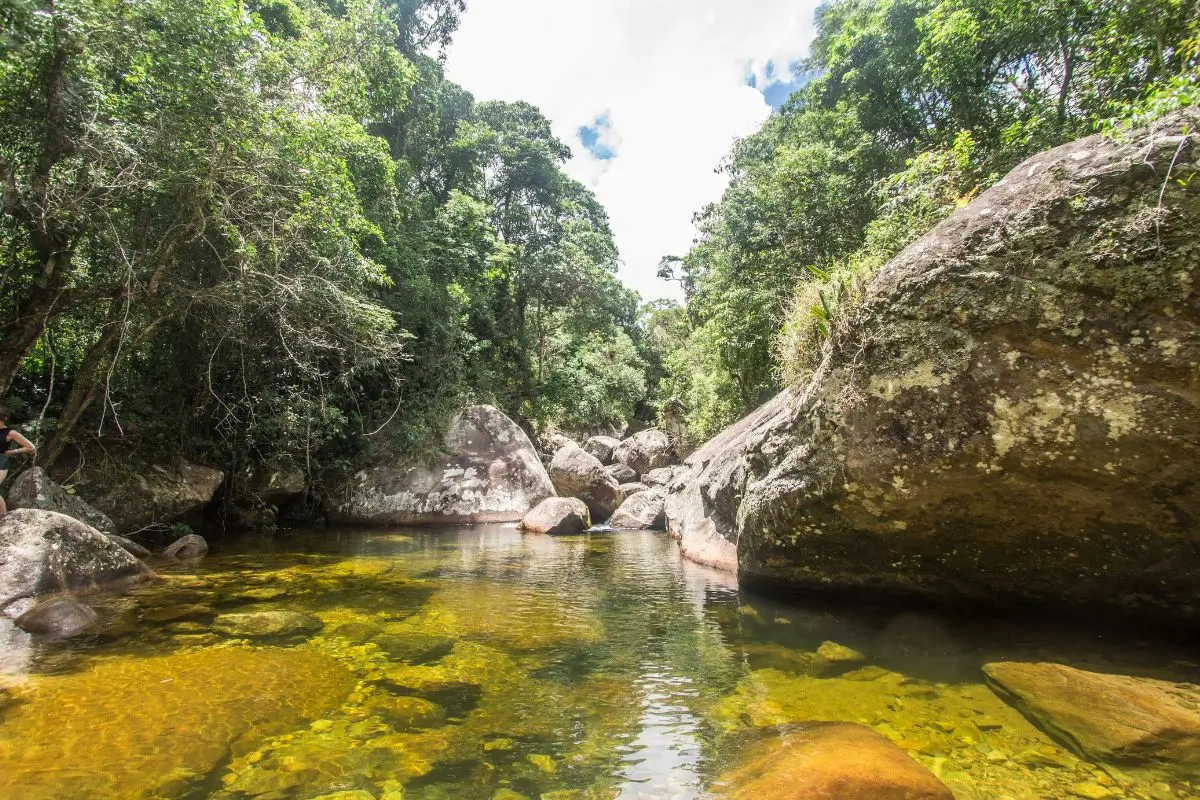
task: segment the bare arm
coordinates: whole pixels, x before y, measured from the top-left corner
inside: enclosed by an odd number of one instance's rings
[[[9,455],[28,454],[36,451],[36,447],[25,437],[17,431],[11,430],[8,436],[8,441],[14,442],[18,445],[18,449],[6,451],[5,455]]]

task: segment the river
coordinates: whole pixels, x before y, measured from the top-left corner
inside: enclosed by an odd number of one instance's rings
[[[979,667],[992,659],[1038,660],[1196,680],[1198,655],[1163,643],[1028,620],[937,616],[900,607],[854,607],[783,603],[740,592],[731,577],[681,560],[675,545],[662,533],[595,533],[574,537],[523,536],[509,526],[382,531],[336,530],[242,538],[195,562],[156,566],[163,580],[133,593],[96,602],[103,621],[94,635],[62,643],[39,643],[11,628],[0,630],[0,796],[12,800],[63,798],[313,798],[337,792],[346,800],[481,800],[709,797],[719,777],[773,725],[834,719],[865,724],[892,740],[941,778],[960,800],[1026,800],[1079,797],[1080,786],[1101,787],[1113,797],[1180,798],[1200,796],[1200,784],[1081,760],[1029,723],[984,685]]]

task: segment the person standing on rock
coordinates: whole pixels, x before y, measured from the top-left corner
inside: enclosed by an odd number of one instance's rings
[[[16,430],[8,426],[9,411],[6,407],[0,406],[0,484],[2,484],[7,475],[10,464],[10,457],[16,455],[35,453],[36,448],[26,437]],[[7,507],[2,497],[0,497],[0,518],[7,513]],[[11,444],[17,444],[16,449],[10,449]]]

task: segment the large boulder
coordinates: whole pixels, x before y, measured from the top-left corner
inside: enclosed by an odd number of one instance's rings
[[[77,520],[55,512],[31,509],[18,509],[0,518],[0,610],[19,608],[22,612],[28,609],[29,601],[41,595],[66,593],[79,594],[95,591],[127,588],[153,580],[157,576],[147,566],[95,529]]]
[[[41,467],[34,467],[21,473],[13,482],[9,490],[7,499],[9,508],[13,509],[28,508],[57,512],[76,519],[104,533],[115,532],[114,522],[105,514],[51,480]]]
[[[562,448],[569,444],[578,445],[574,440],[562,433],[557,431],[538,433],[537,441],[537,445],[541,455],[541,460],[547,467],[555,454]]]
[[[714,788],[716,797],[728,800],[954,800],[951,791],[926,769],[881,735],[861,725],[846,723],[825,723],[795,728],[748,748],[750,758],[720,778]]]
[[[639,477],[637,473],[631,468],[623,464],[618,463],[606,466],[605,469],[619,484],[637,482]]]
[[[652,428],[635,434],[621,442],[614,448],[612,456],[614,460],[629,467],[639,476],[648,473],[653,470],[669,466],[676,461],[674,448],[671,439],[665,431],[657,428]]]
[[[638,530],[661,529],[665,526],[664,505],[664,497],[661,489],[652,489],[635,493],[627,498],[617,511],[613,514],[609,524],[613,528],[619,530]]]
[[[576,445],[561,448],[551,462],[550,476],[554,486],[560,496],[577,498],[586,502],[593,521],[603,521],[608,519],[625,499],[618,482],[604,467],[600,461]]]
[[[163,554],[164,558],[173,559],[199,558],[206,555],[208,551],[208,542],[201,536],[195,533],[182,535],[164,549]]]
[[[1200,181],[1179,185],[1167,175],[1188,176],[1200,168],[1200,136],[1179,131],[1200,129],[1200,110],[1192,109],[1120,138],[1089,137],[1033,157],[891,261],[871,282],[856,310],[839,326],[811,380],[782,394],[690,456],[686,477],[673,483],[667,506],[670,527],[691,557],[739,570],[744,583],[818,589],[899,591],[941,598],[1109,607],[1175,617],[1200,618],[1200,392],[1200,245]]]
[[[60,595],[46,598],[38,602],[14,620],[16,626],[29,633],[65,638],[72,637],[84,632],[97,621],[98,616],[95,610],[77,598],[69,595]]]
[[[995,662],[982,668],[991,686],[1022,713],[1085,759],[1134,765],[1161,764],[1176,770],[1184,778],[1200,777],[1200,688],[1147,678],[1095,673],[1053,663]]]
[[[588,506],[582,500],[571,497],[553,497],[545,500],[525,515],[519,524],[519,528],[529,533],[559,535],[575,534],[586,530],[591,526]]]
[[[598,459],[603,464],[607,465],[611,463],[614,449],[620,444],[620,440],[613,437],[600,435],[589,438],[583,446],[584,450]]]
[[[107,469],[88,469],[77,479],[77,487],[80,494],[115,523],[116,532],[129,532],[180,521],[187,521],[198,525],[203,511],[212,501],[225,476],[221,471],[181,459],[172,464],[144,464],[128,461],[119,468]]]
[[[348,499],[338,506],[333,516],[338,521],[385,525],[465,524],[518,521],[534,506],[556,493],[534,447],[525,432],[498,409],[483,404],[463,409],[452,421],[443,441],[444,456],[433,463],[378,467],[357,473]]]

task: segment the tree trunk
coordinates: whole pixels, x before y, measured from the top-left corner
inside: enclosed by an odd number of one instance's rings
[[[51,439],[38,450],[37,463],[47,467],[51,466],[65,448],[71,434],[86,410],[91,406],[97,389],[101,383],[125,328],[125,321],[114,321],[105,327],[104,333],[92,346],[73,377],[72,386]]]
[[[7,394],[24,358],[44,330],[62,293],[59,283],[56,279],[45,286],[36,286],[18,310],[15,320],[3,328],[3,335],[0,339],[0,398]]]

